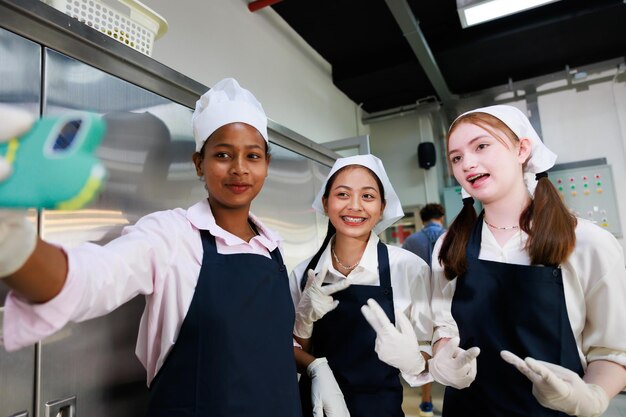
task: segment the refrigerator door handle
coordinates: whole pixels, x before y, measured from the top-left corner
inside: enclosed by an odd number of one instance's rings
[[[28,417],[28,411],[23,411],[16,413],[9,416],[7,417]]]
[[[49,401],[45,403],[45,417],[76,417],[76,396],[72,396],[67,398],[59,400],[55,400]]]

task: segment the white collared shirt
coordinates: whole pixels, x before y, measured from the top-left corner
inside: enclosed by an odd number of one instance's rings
[[[576,230],[576,244],[573,252],[561,266],[565,297],[568,315],[583,366],[593,360],[608,360],[626,366],[626,299],[626,273],[623,251],[618,241],[607,231],[587,220],[579,218]],[[458,336],[458,330],[451,313],[451,304],[456,286],[456,278],[450,281],[445,278],[442,266],[436,261],[445,233],[436,243],[433,253],[433,290],[432,307],[435,326],[433,342],[441,338]],[[528,236],[521,230],[501,247],[488,227],[483,227],[479,259],[522,265],[531,265],[527,251],[524,249]]]
[[[147,383],[151,382],[174,344],[193,297],[203,258],[203,249],[199,229],[208,230],[216,239],[216,247],[219,254],[248,253],[271,257],[270,252],[277,248],[281,239],[277,234],[267,228],[251,213],[250,217],[260,234],[247,242],[221,228],[216,224],[207,200],[203,200],[186,210],[182,209],[167,210],[146,215],[133,226],[125,227],[120,237],[103,246],[86,243],[74,248],[63,248],[68,255],[69,271],[63,289],[54,299],[42,304],[31,304],[12,292],[8,294],[5,306],[4,323],[4,347],[10,351],[33,344],[61,329],[69,322],[79,322],[107,314],[139,294],[146,295],[146,304],[140,325],[136,349],[136,354],[147,371]]]
[[[402,310],[409,319],[413,325],[421,350],[431,355],[432,351],[430,345],[433,327],[429,301],[430,270],[428,266],[423,260],[413,253],[398,247],[386,245],[389,253],[390,276],[393,293],[394,308]],[[380,239],[372,232],[358,266],[349,273],[347,277],[337,271],[332,264],[330,243],[322,254],[314,271],[318,273],[327,268],[328,272],[323,282],[332,283],[347,279],[354,285],[380,285],[378,269],[378,257],[377,246]],[[290,275],[290,288],[293,301],[296,307],[300,300],[302,293],[300,286],[304,271],[311,257],[296,266]],[[421,378],[414,378],[403,374],[406,380],[413,386],[432,381],[426,372]]]

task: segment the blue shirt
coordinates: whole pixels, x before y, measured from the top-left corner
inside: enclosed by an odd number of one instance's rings
[[[443,226],[436,222],[428,222],[421,230],[409,236],[403,243],[402,248],[413,252],[421,258],[431,267],[432,250],[436,241],[445,231]]]

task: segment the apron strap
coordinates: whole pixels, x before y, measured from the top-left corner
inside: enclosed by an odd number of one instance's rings
[[[480,251],[482,236],[483,219],[484,215],[484,209],[479,215],[476,220],[474,224],[473,229],[466,247],[466,259],[478,259]]]
[[[379,241],[377,246],[378,264],[378,270],[379,274],[380,286],[386,288],[391,288],[391,283],[389,261],[388,250],[386,245],[381,241]]]

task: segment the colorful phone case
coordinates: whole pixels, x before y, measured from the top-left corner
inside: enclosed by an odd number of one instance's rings
[[[106,130],[105,122],[99,115],[84,113],[42,118],[35,123],[31,130],[21,136],[0,145],[0,153],[12,167],[12,174],[0,184],[0,207],[21,208],[38,208],[72,210],[81,208],[94,198],[100,189],[106,176],[105,168],[96,156],[95,151],[101,142]]]

